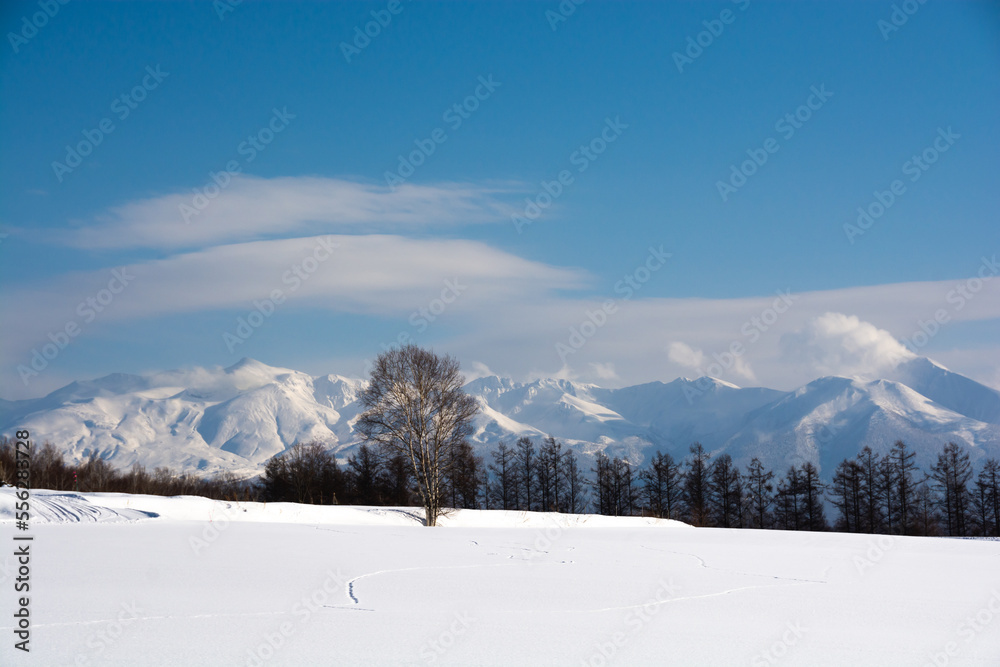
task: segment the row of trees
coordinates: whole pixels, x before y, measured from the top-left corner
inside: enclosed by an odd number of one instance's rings
[[[96,492],[111,492],[156,495],[194,495],[223,500],[250,500],[258,498],[258,490],[255,484],[230,473],[226,473],[210,478],[175,473],[167,467],[157,467],[151,472],[137,464],[125,470],[115,468],[94,452],[81,465],[66,464],[63,453],[47,442],[32,450],[30,460],[30,487],[57,490]],[[0,482],[14,486],[16,464],[14,442],[4,437],[0,437]]]
[[[854,532],[879,532],[912,534],[981,535],[1000,536],[1000,463],[995,459],[986,460],[976,480],[969,455],[959,444],[947,443],[926,476],[914,464],[915,453],[909,450],[903,442],[897,441],[889,453],[881,457],[866,446],[856,458],[842,461],[837,467],[830,489],[831,498],[838,510],[837,529]]]
[[[922,535],[1000,536],[1000,464],[994,459],[987,460],[975,480],[968,453],[954,443],[947,444],[926,476],[914,464],[915,453],[900,440],[883,456],[866,447],[856,456],[838,464],[831,483],[824,483],[812,462],[791,466],[781,478],[755,458],[741,470],[727,453],[713,458],[700,443],[694,443],[686,460],[678,462],[669,453],[657,452],[643,469],[622,458],[598,454],[588,476],[583,473],[576,453],[549,436],[538,445],[529,438],[520,438],[513,447],[501,442],[484,461],[465,444],[441,484],[442,504],[447,507],[596,513],[619,516],[643,515],[682,520],[696,525],[732,528],[766,528]],[[317,442],[272,459],[262,480],[262,499],[304,502],[339,502],[374,505],[408,505],[419,499],[405,457],[363,444],[341,470],[334,457]],[[828,506],[836,511],[831,523],[827,516]],[[312,488],[302,480],[315,480]]]
[[[734,463],[729,454],[722,454],[714,460],[700,443],[693,443],[687,461],[677,462],[669,453],[657,452],[646,468],[636,470],[628,461],[618,457],[610,458],[602,453],[597,455],[594,470],[594,510],[600,514],[621,515],[641,514],[685,521],[697,526],[715,526],[729,528],[777,528],[795,530],[821,530],[827,527],[823,499],[824,486],[814,465],[808,462],[799,467],[792,466],[784,478],[775,483],[775,475],[755,457],[743,472]]]
[[[831,527],[826,515],[826,500],[836,509],[832,529],[849,532],[963,536],[1000,536],[1000,462],[988,458],[975,479],[969,453],[955,443],[946,444],[927,475],[914,464],[915,453],[898,440],[887,454],[881,456],[866,445],[856,457],[840,462],[829,485],[822,482],[816,467],[810,462],[791,467],[780,479],[755,458],[741,471],[727,453],[712,459],[699,442],[690,447],[690,456],[680,464],[667,453],[657,453],[645,469],[636,470],[625,460],[598,455],[594,469],[595,511],[604,514],[645,514],[688,521],[694,525],[745,528],[775,528],[793,530],[825,530]]]
[[[954,443],[947,443],[926,475],[914,463],[915,453],[900,440],[883,456],[865,446],[857,456],[840,462],[830,483],[822,482],[813,463],[792,466],[780,479],[756,458],[741,470],[727,453],[713,458],[700,443],[693,443],[685,460],[678,462],[669,453],[657,452],[644,469],[621,458],[598,454],[588,476],[582,471],[577,454],[549,436],[539,444],[522,437],[512,447],[500,442],[484,462],[465,442],[455,448],[440,487],[442,507],[598,513],[619,516],[642,515],[682,520],[696,525],[735,528],[767,528],[921,535],[1000,536],[1000,462],[989,458],[976,475],[967,452]],[[207,478],[175,474],[165,467],[150,472],[138,465],[120,471],[93,454],[82,465],[70,465],[50,443],[32,452],[32,487],[62,490],[203,496],[217,499],[298,502],[302,503],[410,506],[422,502],[412,468],[405,454],[363,443],[342,465],[321,442],[298,445],[269,460],[259,480],[247,480],[228,474]],[[13,443],[0,438],[0,480],[13,483],[15,469]],[[826,516],[827,501],[835,513],[831,522]]]

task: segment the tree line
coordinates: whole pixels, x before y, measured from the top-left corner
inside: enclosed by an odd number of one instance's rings
[[[883,455],[866,446],[854,457],[840,461],[829,484],[821,481],[817,467],[810,462],[792,466],[779,478],[755,457],[742,471],[727,453],[713,458],[700,443],[693,443],[685,460],[678,463],[669,453],[656,453],[644,469],[635,468],[626,460],[597,455],[592,485],[595,493],[593,510],[601,514],[624,515],[641,514],[686,521],[694,525],[733,528],[771,528],[789,530],[835,530],[843,532],[960,536],[1000,536],[1000,463],[994,457],[986,460],[976,476],[968,453],[958,444],[947,442],[927,474],[921,471],[914,462],[916,454],[901,440]],[[826,517],[827,500],[835,512],[832,521]]]
[[[926,474],[915,465],[915,453],[901,440],[883,455],[866,446],[856,456],[839,462],[829,483],[821,481],[817,467],[809,462],[792,466],[780,477],[755,458],[741,470],[726,453],[714,457],[699,443],[693,443],[685,460],[677,461],[669,453],[657,452],[643,468],[624,458],[598,453],[590,470],[584,471],[576,453],[552,437],[537,442],[524,436],[511,445],[501,442],[483,458],[466,443],[454,448],[440,486],[441,506],[456,508],[549,511],[676,519],[699,526],[944,536],[1000,536],[1000,462],[990,457],[976,473],[963,446],[947,442]],[[322,442],[299,444],[268,461],[260,478],[242,479],[229,473],[210,478],[176,474],[166,467],[149,472],[139,464],[120,471],[93,453],[82,465],[67,464],[59,451],[48,442],[32,454],[31,484],[34,488],[161,495],[194,495],[227,500],[392,506],[416,506],[422,502],[408,457],[396,451],[362,443],[342,464]],[[15,470],[13,443],[0,437],[0,480],[12,484]]]
[[[118,469],[93,452],[80,465],[66,463],[63,453],[50,443],[46,442],[32,449],[30,460],[30,487],[64,491],[127,493],[170,496],[179,495],[194,495],[220,500],[256,500],[259,492],[255,483],[228,472],[212,477],[179,474],[166,467],[157,467],[151,472],[137,463],[127,469]],[[0,438],[0,483],[13,486],[16,478],[16,458],[14,441],[4,436]]]
[[[571,513],[591,512],[616,516],[648,516],[680,520],[699,526],[923,535],[970,536],[1000,536],[1000,462],[988,458],[976,476],[968,453],[956,443],[947,443],[926,475],[914,464],[915,453],[900,440],[883,456],[866,446],[853,458],[845,459],[836,467],[831,482],[823,482],[816,466],[810,462],[792,466],[780,477],[755,457],[741,470],[726,453],[714,457],[699,443],[693,443],[685,460],[677,461],[668,453],[657,451],[645,467],[637,467],[624,458],[598,453],[588,475],[581,467],[577,454],[550,436],[539,443],[522,436],[512,447],[501,441],[484,459],[464,443],[442,484],[443,504],[453,508],[552,511]],[[318,442],[271,459],[261,480],[263,499],[303,502],[336,502],[373,505],[409,505],[418,503],[406,458],[362,444],[342,468]],[[327,491],[292,490],[305,452],[325,457],[328,476],[312,475],[319,490],[321,478],[330,480]]]

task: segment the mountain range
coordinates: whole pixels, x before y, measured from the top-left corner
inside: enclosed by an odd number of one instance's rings
[[[539,379],[524,383],[497,376],[478,377],[465,385],[481,406],[472,440],[475,448],[485,455],[501,440],[511,443],[522,435],[538,439],[551,435],[587,458],[602,450],[643,465],[655,451],[667,451],[680,460],[694,441],[700,441],[710,453],[728,452],[740,466],[756,455],[769,467],[781,473],[790,465],[813,461],[827,479],[840,459],[852,456],[865,444],[884,452],[901,438],[917,452],[917,462],[926,472],[946,441],[965,445],[976,464],[988,456],[1000,457],[1000,392],[956,373],[922,356],[900,364],[889,377],[871,380],[824,376],[789,392],[757,387],[742,388],[714,378],[678,379],[613,389],[561,379]],[[269,458],[300,442],[322,440],[343,459],[360,443],[352,428],[360,411],[358,396],[366,381],[334,375],[314,376],[245,358],[229,368],[180,370],[142,375],[113,374],[95,380],[74,382],[39,399],[0,402],[0,433],[11,435],[18,429],[29,429],[35,442],[50,441],[78,462],[94,451],[118,467],[141,465],[208,474],[228,470],[241,474],[257,474]]]

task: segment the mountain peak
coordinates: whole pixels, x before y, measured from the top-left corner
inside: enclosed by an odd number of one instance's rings
[[[830,475],[838,457],[853,456],[864,444],[879,449],[898,438],[907,441],[925,462],[950,440],[967,445],[976,457],[1000,454],[1000,393],[924,359],[915,359],[899,366],[894,376],[870,381],[828,376],[791,391],[739,386],[715,377],[685,378],[619,388],[604,388],[560,378],[536,378],[524,383],[492,374],[467,382],[464,390],[483,405],[470,442],[484,454],[498,442],[550,434],[586,458],[598,452],[627,456],[637,462],[659,450],[682,459],[691,443],[697,440],[713,451],[727,452],[742,466],[754,455],[773,468],[804,457],[820,465],[824,475]],[[134,376],[118,374],[70,385],[43,398],[0,404],[0,433],[26,427],[60,445],[72,459],[80,460],[93,450],[124,467],[136,463],[212,473],[225,470],[252,474],[272,456],[299,442],[322,441],[344,458],[360,440],[354,430],[366,381],[333,375],[315,375],[274,367],[246,356],[227,368],[193,368]]]
[[[225,373],[230,374],[244,370],[267,371],[278,370],[252,358],[248,357],[243,357],[234,364],[223,369]]]

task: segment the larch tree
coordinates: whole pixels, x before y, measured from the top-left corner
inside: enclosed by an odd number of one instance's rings
[[[504,510],[513,510],[517,504],[517,472],[514,450],[501,441],[492,454],[492,463],[488,465],[489,472],[493,474],[494,480],[490,487],[492,503]]]
[[[774,485],[772,481],[774,477],[773,471],[766,469],[758,457],[754,457],[748,465],[745,486],[750,513],[750,526],[756,528],[768,528],[771,524],[771,514],[770,509],[774,501]]]
[[[931,476],[939,491],[939,503],[949,536],[966,536],[968,531],[969,505],[970,499],[968,485],[973,473],[968,453],[956,443],[948,442],[932,468]]]
[[[694,442],[690,448],[691,457],[687,463],[687,470],[684,476],[683,487],[683,494],[689,519],[694,526],[708,526],[710,521],[709,502],[709,460],[711,455],[705,451],[702,443]]]

